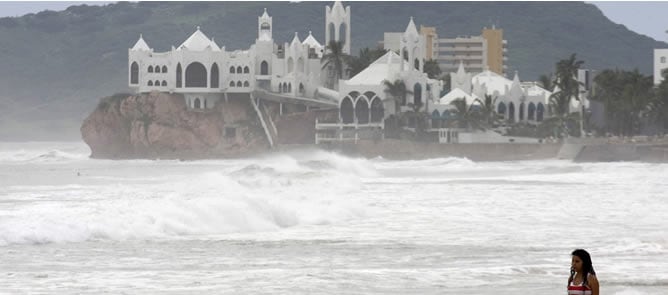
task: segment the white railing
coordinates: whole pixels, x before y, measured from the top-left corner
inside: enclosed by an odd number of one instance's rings
[[[316,122],[315,124],[316,130],[331,129],[340,129],[349,128],[356,129],[373,128],[377,128],[384,129],[384,122],[367,123],[361,124],[356,122],[352,123],[343,123],[339,122],[327,123],[321,123],[316,117]]]
[[[340,135],[336,136],[323,136],[323,134],[316,133],[315,136],[315,143],[318,144],[326,142],[340,142],[353,141],[356,145],[359,141],[359,137],[358,133],[354,133],[354,137],[344,137],[342,132],[338,134]]]

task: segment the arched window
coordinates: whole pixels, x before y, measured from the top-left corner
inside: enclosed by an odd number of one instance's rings
[[[355,115],[359,124],[368,124],[369,122],[369,105],[367,101],[364,97],[360,97],[357,101],[355,105]]]
[[[661,57],[661,63],[666,63],[666,57]]]
[[[330,40],[327,41],[327,42],[331,41],[336,40],[335,29],[335,25],[332,23],[330,23],[328,27],[329,27],[329,32]]]
[[[193,62],[186,67],[185,76],[185,87],[207,87],[207,74],[206,69],[203,64],[197,62]]]
[[[250,87],[250,86],[248,81],[244,81],[244,82],[243,86],[246,87]]]
[[[531,102],[528,107],[528,120],[535,120],[535,116],[536,108],[535,104],[532,102]]]
[[[540,122],[543,121],[544,107],[542,103],[538,103],[537,109],[536,112],[536,121]]]
[[[194,108],[196,109],[200,109],[201,107],[201,103],[199,98],[196,98],[194,102]]]
[[[236,68],[236,72],[239,74],[241,74],[243,70],[241,66],[239,66]]]
[[[304,61],[302,57],[299,57],[297,63],[297,71],[300,72],[304,72]]]
[[[371,105],[371,122],[381,122],[384,117],[384,109],[383,104],[380,98],[376,97],[372,100]]]
[[[153,86],[153,81],[149,80],[147,83],[147,86]]]
[[[237,87],[242,87],[242,82],[241,81],[237,81],[236,86]]]
[[[353,123],[354,119],[353,118],[353,112],[354,110],[351,98],[347,96],[342,100],[340,108],[340,113],[341,119],[344,124],[348,124]]]
[[[176,86],[177,88],[181,88],[182,86],[182,68],[180,64],[180,63],[177,64],[176,75]]]
[[[136,61],[131,64],[130,71],[130,84],[138,84],[139,68],[139,67]]]
[[[229,72],[233,74],[235,73],[235,67],[233,66],[231,66]]]
[[[505,118],[506,116],[506,107],[505,103],[501,102],[498,105],[497,109],[497,113],[502,116],[501,117]]]
[[[341,43],[342,47],[346,46],[345,45],[346,39],[346,34],[347,28],[345,23],[341,23],[341,25],[339,28],[339,39],[338,39]]]
[[[404,48],[402,51],[402,56],[405,61],[408,61],[409,59],[407,50]]]
[[[300,83],[299,86],[299,93],[304,93],[305,89],[303,83]]]
[[[235,85],[234,81],[231,81],[229,85],[229,87],[235,87]]]
[[[164,79],[161,84],[161,86],[166,87],[167,85],[167,83]]]
[[[161,71],[161,70],[160,66],[155,66],[155,73],[160,73]]]
[[[270,26],[267,22],[263,22],[261,25],[261,30],[266,30],[266,31],[270,30]]]
[[[244,69],[244,73],[250,73],[249,67],[247,66],[245,66]]]
[[[155,86],[160,86],[160,81],[159,80],[155,80],[154,85]]]
[[[167,73],[168,71],[167,67],[165,66],[163,66],[162,69],[162,73]]]
[[[419,59],[415,58],[417,59],[414,59],[414,67],[416,70],[420,70],[420,64]]]
[[[153,66],[148,66],[148,73],[153,73]]]
[[[219,88],[219,71],[218,67],[216,63],[213,63],[212,68],[211,66],[210,84],[210,88]]]
[[[522,102],[519,107],[519,121],[523,121],[524,119],[524,114],[525,104],[526,103]]]
[[[422,89],[421,84],[417,83],[416,83],[413,88],[414,104],[416,106],[421,106],[422,104]]]
[[[260,67],[260,74],[263,75],[268,75],[269,73],[268,69],[268,65],[267,61],[262,61]]]
[[[510,102],[508,106],[508,121],[512,123],[513,122],[515,122],[515,107],[513,102]]]
[[[294,71],[294,62],[292,58],[293,57],[290,57],[287,62],[287,67],[288,71],[286,72],[290,73]]]
[[[292,93],[291,84],[292,83],[288,83],[288,86],[287,91],[290,93]]]

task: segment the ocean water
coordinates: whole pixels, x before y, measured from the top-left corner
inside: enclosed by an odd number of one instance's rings
[[[89,159],[90,150],[84,143],[36,142],[32,143],[0,143],[0,294],[13,294],[335,294],[564,294],[573,248],[584,248],[591,252],[603,294],[668,294],[668,165],[640,163],[574,163],[566,161],[475,162],[458,157],[416,161],[390,161],[382,159],[358,159],[318,150],[306,150],[235,160],[178,161],[172,160],[134,160],[118,161]]]

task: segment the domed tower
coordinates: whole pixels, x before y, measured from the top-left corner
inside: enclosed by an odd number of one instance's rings
[[[325,31],[326,33],[325,46],[327,46],[331,40],[343,42],[342,51],[346,54],[350,54],[350,44],[351,36],[350,32],[351,30],[350,23],[351,13],[350,6],[344,8],[340,1],[335,1],[333,7],[326,6],[326,26]]]
[[[272,39],[272,17],[269,16],[265,7],[262,16],[258,17],[258,40],[261,41],[271,41]]]

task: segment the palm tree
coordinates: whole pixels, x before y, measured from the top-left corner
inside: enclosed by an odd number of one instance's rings
[[[387,81],[389,80],[384,80],[383,82],[386,88],[384,92],[394,100],[395,104],[395,113],[400,113],[400,106],[406,104],[408,94],[413,94],[413,92],[407,89],[406,85],[403,80],[398,79],[393,82]]]
[[[478,98],[475,100],[481,105],[480,114],[486,126],[489,128],[493,126],[498,122],[498,118],[495,106],[496,105],[496,101],[498,97],[492,98],[492,95],[486,94],[483,96],[485,97],[484,102]]]
[[[330,40],[326,48],[326,54],[322,58],[322,69],[332,66],[336,74],[330,82],[330,86],[335,89],[339,79],[342,79],[343,76],[344,66],[350,63],[351,57],[343,52],[343,41]]]
[[[456,108],[451,112],[454,114],[454,123],[460,128],[472,129],[470,128],[485,130],[481,123],[482,122],[480,112],[475,108],[473,108],[473,104],[469,106],[466,102],[465,98],[460,98],[449,103]]]
[[[556,72],[555,79],[553,82],[553,86],[557,87],[550,97],[550,106],[554,112],[556,122],[555,122],[560,134],[568,129],[566,123],[572,119],[569,115],[570,111],[570,103],[571,99],[580,100],[579,95],[579,90],[582,83],[577,80],[577,73],[579,69],[584,62],[576,59],[576,54],[574,53],[567,59],[561,60],[556,63]],[[548,124],[553,124],[550,122],[545,122]]]
[[[551,91],[553,90],[553,86],[552,75],[551,73],[548,75],[544,75],[544,74],[539,77],[539,81],[541,84],[542,88],[547,89],[545,90]]]

